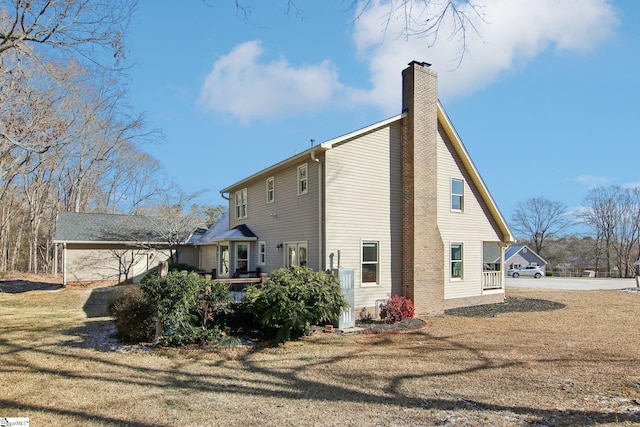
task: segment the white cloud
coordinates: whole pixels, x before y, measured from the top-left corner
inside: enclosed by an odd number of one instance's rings
[[[612,183],[612,179],[608,177],[601,176],[587,175],[580,175],[575,178],[575,181],[585,186],[586,188],[591,189],[596,187],[608,185]]]
[[[458,53],[461,46],[459,38],[451,36],[451,26],[441,28],[437,42],[431,48],[432,39],[397,37],[403,30],[404,20],[395,18],[389,20],[389,26],[384,30],[385,16],[389,11],[388,2],[376,1],[357,21],[354,38],[359,57],[367,59],[370,65],[372,89],[369,100],[388,111],[397,111],[399,100],[400,71],[411,60],[424,61],[434,64],[433,68],[439,72],[439,91],[442,99],[471,93],[491,83],[502,73],[535,57],[547,49],[554,47],[557,52],[576,51],[585,52],[600,44],[612,34],[618,22],[615,11],[607,0],[483,0],[475,3],[483,3],[484,21],[477,17],[473,19],[479,35],[467,30],[468,53],[458,68]]]
[[[324,108],[338,97],[342,88],[338,81],[338,76],[332,64],[326,60],[318,65],[295,68],[283,59],[262,63],[258,61],[263,53],[263,49],[259,41],[250,41],[237,46],[228,54],[219,58],[206,78],[200,92],[200,105],[209,110],[230,114],[244,123],[257,118],[274,118],[293,111],[302,112]]]
[[[445,26],[441,29],[436,43],[424,38],[402,38],[403,20],[397,16],[387,20],[389,9],[388,0],[374,0],[355,23],[353,38],[358,58],[368,63],[370,74],[370,88],[349,88],[341,85],[334,65],[327,60],[317,65],[295,66],[282,59],[269,62],[259,62],[263,51],[260,41],[247,42],[237,46],[228,54],[219,58],[206,78],[200,92],[200,104],[207,109],[231,115],[244,122],[259,118],[275,118],[296,113],[313,111],[334,106],[343,100],[350,105],[374,105],[390,115],[399,112],[401,102],[400,85],[402,69],[412,60],[430,62],[439,74],[439,97],[445,99],[471,93],[490,84],[503,73],[530,60],[547,49],[553,48],[558,52],[574,51],[583,52],[598,46],[612,34],[618,23],[616,12],[607,0],[476,0],[477,4],[482,3],[485,20],[476,18],[474,22],[480,36],[467,32],[468,53],[458,68],[458,52],[461,46],[458,38],[449,36],[451,31]],[[442,4],[443,0],[435,0],[431,4]]]

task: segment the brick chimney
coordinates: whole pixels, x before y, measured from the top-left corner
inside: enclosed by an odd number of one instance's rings
[[[403,183],[402,206],[403,215],[402,234],[402,274],[404,295],[413,300],[417,315],[440,314],[444,312],[444,247],[437,223],[437,137],[438,133],[437,112],[437,74],[429,68],[430,64],[413,61],[402,73],[403,79],[403,110],[407,115],[403,123],[402,158],[403,162],[402,177]]]

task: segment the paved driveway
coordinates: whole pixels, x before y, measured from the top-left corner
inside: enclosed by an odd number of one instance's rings
[[[636,279],[610,279],[588,278],[572,278],[544,277],[537,279],[522,276],[517,278],[510,277],[506,277],[506,287],[516,287],[537,288],[548,289],[571,290],[610,290],[632,288],[636,288]]]

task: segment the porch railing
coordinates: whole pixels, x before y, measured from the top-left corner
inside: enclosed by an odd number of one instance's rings
[[[482,278],[482,285],[484,290],[497,289],[502,289],[502,276],[500,271],[483,271]]]
[[[262,272],[258,278],[253,277],[239,278],[222,278],[214,279],[218,282],[223,283],[230,284],[230,294],[235,301],[240,301],[246,292],[246,289],[251,286],[267,281],[267,274]]]

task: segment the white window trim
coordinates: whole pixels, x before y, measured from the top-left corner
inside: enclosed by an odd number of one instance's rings
[[[308,193],[309,183],[309,173],[308,164],[306,163],[299,166],[298,165],[297,172],[297,194],[300,195],[306,194]],[[305,176],[304,181],[301,177],[301,170],[305,169]],[[301,190],[301,184],[303,180],[305,183],[304,190]]]
[[[262,266],[266,265],[266,242],[264,241],[259,241],[258,244],[258,265]]]
[[[284,259],[284,265],[286,268],[290,267],[288,253],[288,246],[295,245],[298,252],[296,256],[299,260],[299,248],[302,244],[306,251],[306,266],[310,265],[309,264],[308,241],[290,241],[283,243]],[[299,263],[298,261],[298,267]]]
[[[235,199],[236,219],[242,219],[247,217],[248,213],[248,195],[247,188],[244,188],[235,192]],[[242,207],[242,206],[244,206],[244,213]],[[239,201],[239,197],[240,195],[240,204]]]
[[[464,260],[465,256],[465,247],[464,243],[459,241],[450,242],[449,249],[449,281],[463,281],[465,276],[465,264]],[[451,256],[451,252],[454,245],[461,245],[461,277],[454,277],[451,272],[452,268],[453,260]]]
[[[269,204],[273,203],[275,200],[275,181],[274,177],[270,177],[266,179],[266,203]],[[272,188],[270,190],[269,186],[270,182],[272,184]]]
[[[380,240],[376,239],[362,239],[360,242],[360,283],[361,287],[375,287],[380,286],[381,264],[380,256],[381,250],[381,245]],[[363,255],[363,245],[366,243],[377,243],[377,263],[376,282],[362,282],[362,265],[364,264]]]
[[[455,177],[450,177],[450,208],[452,212],[464,212],[465,204],[465,188],[466,184],[464,179]],[[462,194],[458,194],[453,192],[453,180],[460,181],[462,184]],[[461,204],[460,210],[453,207],[453,196],[459,196],[461,201],[460,206]]]

